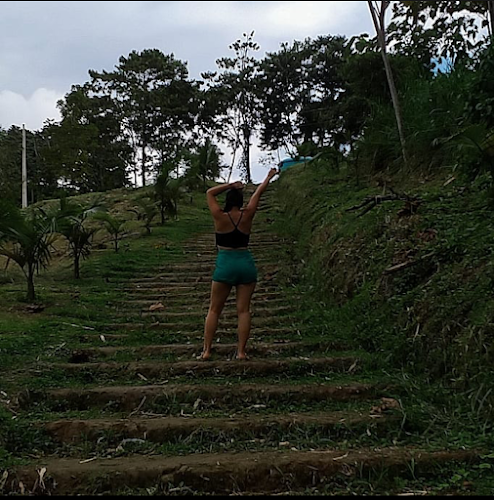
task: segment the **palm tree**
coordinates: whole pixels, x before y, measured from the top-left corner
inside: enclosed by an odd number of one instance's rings
[[[156,203],[151,199],[147,196],[143,196],[136,199],[136,203],[138,207],[130,209],[128,211],[135,213],[138,221],[143,221],[148,235],[152,234],[151,233],[151,227],[152,223],[158,214],[158,209]]]
[[[176,217],[178,213],[178,201],[180,197],[181,183],[181,179],[175,179],[171,177],[171,174],[174,170],[174,165],[164,163],[160,174],[157,178],[154,188],[154,198],[159,209],[161,217],[161,225],[165,224],[167,216],[172,217]]]
[[[121,220],[114,217],[107,213],[97,213],[94,218],[104,224],[105,228],[111,237],[114,245],[115,253],[119,253],[119,244],[121,240],[125,237],[126,233],[126,221]]]
[[[205,192],[207,189],[207,180],[216,180],[219,176],[223,167],[221,160],[221,156],[222,154],[218,147],[213,144],[210,139],[206,139],[205,143],[197,149],[197,153],[192,156],[191,165],[189,175],[196,177],[202,181],[202,186]]]
[[[91,228],[87,227],[87,223],[90,217],[102,210],[98,203],[88,208],[79,205],[62,198],[60,201],[60,206],[55,215],[56,221],[56,231],[66,239],[69,245],[70,253],[74,263],[74,279],[80,279],[80,270],[81,260],[88,258],[91,252],[92,244],[94,236],[100,229],[96,227]]]
[[[35,302],[36,298],[34,276],[43,268],[47,267],[52,257],[51,248],[56,237],[53,217],[48,216],[42,209],[36,209],[24,215],[19,209],[5,202],[0,202],[0,254],[8,259],[7,266],[12,261],[20,267],[27,281],[27,294],[26,298],[28,302]]]

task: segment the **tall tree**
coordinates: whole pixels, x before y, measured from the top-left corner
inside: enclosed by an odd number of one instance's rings
[[[83,124],[70,120],[63,120],[59,123],[49,123],[42,132],[46,140],[40,151],[44,163],[47,167],[57,172],[62,185],[70,190],[84,193],[89,192],[96,187],[92,170],[92,158],[97,147],[98,137],[98,128],[93,124]]]
[[[86,83],[82,86],[74,86],[71,91],[59,104],[63,119],[62,124],[71,127],[79,127],[84,135],[84,131],[91,128],[98,132],[94,142],[87,145],[89,158],[87,186],[90,191],[105,191],[122,187],[128,185],[127,171],[131,162],[131,151],[128,142],[122,133],[122,116],[114,101],[105,95],[101,96],[94,93],[92,86]]]
[[[258,82],[261,116],[262,114],[261,141],[263,147],[273,149],[283,149],[293,156],[297,156],[303,145],[315,144],[318,148],[336,144],[342,125],[341,102],[345,97],[345,84],[342,74],[346,41],[343,37],[324,36],[315,40],[307,39],[303,42],[297,41],[290,45],[284,42],[277,53],[270,53],[261,61]]]
[[[395,81],[388,53],[388,46],[386,26],[386,14],[391,2],[388,1],[374,2],[368,0],[369,7],[379,43],[390,90],[396,117],[396,123],[398,127],[398,133],[400,137],[401,147],[404,162],[406,167],[408,166],[408,157],[406,140],[400,101],[396,87]]]
[[[142,184],[146,186],[148,178],[148,163],[151,173],[156,169],[152,153],[157,150],[162,152],[161,157],[167,153],[163,149],[168,144],[181,140],[192,127],[195,105],[195,95],[196,85],[188,79],[187,66],[172,55],[166,55],[156,49],[148,49],[140,53],[133,51],[126,57],[121,57],[114,71],[110,72],[104,71],[100,73],[93,71],[88,72],[92,79],[92,84],[97,93],[112,98],[125,119],[124,124],[128,136],[140,150],[141,162]]]
[[[291,45],[284,42],[278,52],[268,53],[261,63],[259,79],[259,85],[263,92],[262,105],[262,118],[261,141],[263,146],[276,150],[282,148],[288,151],[292,155],[296,155],[297,148],[303,142],[297,122],[309,92],[309,84],[306,69],[304,62],[307,58],[306,47],[302,42],[296,41]]]
[[[244,33],[243,38],[236,41],[229,48],[235,52],[235,57],[218,59],[216,64],[221,72],[209,72],[202,75],[207,85],[206,92],[215,103],[216,111],[215,115],[216,119],[218,135],[221,140],[226,140],[232,150],[234,159],[239,146],[242,152],[240,167],[244,178],[247,183],[252,182],[251,165],[251,155],[252,139],[259,122],[257,84],[258,62],[251,54],[260,50],[260,46],[254,41],[255,31],[249,34]]]
[[[389,57],[388,52],[387,32],[386,23],[386,15],[391,2],[389,1],[374,2],[369,0],[368,3],[372,18],[377,34],[379,44],[385,68],[394,108],[401,145],[403,158],[405,166],[408,167],[408,159],[406,139],[402,115],[401,106]]]
[[[305,46],[309,56],[306,62],[309,93],[303,107],[300,118],[300,128],[306,145],[314,144],[319,148],[340,146],[342,141],[342,126],[341,103],[345,97],[345,82],[342,76],[342,69],[347,40],[343,37],[321,36],[314,40],[306,39]]]

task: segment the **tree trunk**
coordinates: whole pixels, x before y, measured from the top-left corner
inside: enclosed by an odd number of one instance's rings
[[[409,166],[407,148],[402,115],[400,103],[396,87],[392,69],[387,50],[386,30],[385,21],[386,10],[388,6],[388,2],[381,2],[381,11],[377,13],[372,1],[368,1],[369,6],[377,34],[385,69],[394,109],[395,113],[405,167]]]
[[[143,187],[146,187],[146,158],[147,160],[146,153],[146,146],[147,145],[143,144],[142,149],[142,181]]]
[[[251,136],[251,131],[248,126],[244,126],[244,158],[246,174],[246,178],[247,184],[252,184],[252,178],[250,164],[250,158]]]
[[[27,301],[31,303],[34,303],[36,299],[36,296],[34,282],[34,270],[30,267],[29,266],[27,277],[27,284],[28,288],[27,293]]]
[[[231,178],[233,174],[234,166],[235,168],[236,157],[238,149],[239,138],[238,140],[239,136],[237,132],[235,140],[235,144],[233,146],[232,158],[227,181],[228,185],[231,181]]]
[[[384,48],[382,54],[387,76],[391,94],[396,117],[397,124],[405,167],[408,167],[408,159],[407,148],[402,115],[400,102],[395,84],[394,78],[390,62],[388,56],[387,52]]]
[[[115,237],[114,243],[115,253],[119,253],[119,238],[117,234]]]
[[[74,257],[74,278],[77,280],[81,279],[80,278],[80,256],[77,252]]]

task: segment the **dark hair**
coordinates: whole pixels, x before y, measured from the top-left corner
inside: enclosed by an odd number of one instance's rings
[[[243,192],[239,190],[235,189],[231,189],[231,190],[227,192],[226,199],[226,204],[224,210],[225,214],[229,212],[235,207],[242,209],[244,202]]]

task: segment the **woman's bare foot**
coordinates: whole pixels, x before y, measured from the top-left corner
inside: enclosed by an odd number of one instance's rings
[[[235,359],[239,361],[248,361],[249,359],[249,357],[244,353],[241,354],[237,352]]]
[[[203,352],[197,359],[201,361],[209,361],[211,358],[211,352],[209,351],[203,351]]]

